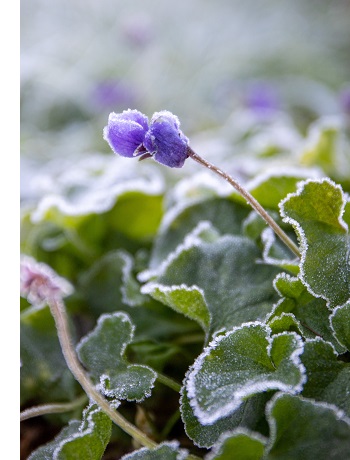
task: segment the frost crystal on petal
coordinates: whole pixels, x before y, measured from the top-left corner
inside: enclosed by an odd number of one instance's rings
[[[151,121],[150,128],[145,137],[144,144],[147,150],[154,155],[154,159],[158,162],[167,166],[179,168],[182,167],[188,156],[187,150],[188,148],[188,138],[184,135],[180,129],[180,123],[178,117],[167,111],[161,111],[154,114]]]
[[[130,109],[119,114],[113,113],[109,114],[108,125],[104,128],[103,135],[104,139],[107,141],[114,152],[122,156],[129,157],[137,156],[145,152],[143,145],[144,138],[148,128],[148,118],[139,111]]]

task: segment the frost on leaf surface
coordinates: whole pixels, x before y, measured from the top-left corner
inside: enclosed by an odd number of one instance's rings
[[[283,298],[274,306],[273,312],[267,316],[267,321],[272,329],[278,326],[277,318],[284,316],[283,322],[286,323],[286,316],[292,315],[298,323],[298,328],[304,337],[312,339],[317,335],[332,343],[337,352],[341,353],[346,350],[336,339],[330,324],[330,312],[324,299],[313,296],[298,278],[283,273],[276,276],[274,283],[276,289]],[[283,325],[280,320],[279,326]]]
[[[241,236],[225,235],[212,242],[200,242],[194,246],[184,249],[173,259],[156,280],[157,284],[170,287],[185,285],[189,287],[195,286],[202,291],[212,319],[210,329],[211,334],[223,328],[228,329],[248,321],[262,320],[272,308],[273,303],[277,298],[271,282],[279,271],[274,267],[256,264],[261,255],[257,247],[250,239]]]
[[[150,295],[157,300],[169,306],[175,310],[198,322],[206,332],[209,328],[210,324],[210,314],[205,300],[203,291],[199,288],[195,286],[189,287],[185,285],[175,286],[165,286],[155,283],[149,283],[142,288],[142,293]]]
[[[321,297],[326,300],[329,306],[333,308],[347,302],[350,297],[350,240],[348,223],[343,220],[343,215],[349,215],[344,208],[350,206],[345,197],[340,186],[328,179],[316,181],[309,180],[301,183],[297,192],[288,196],[281,204],[281,211],[285,221],[293,225],[298,235],[301,244],[302,258],[300,268],[300,278],[310,292],[317,297]]]
[[[95,381],[99,382],[99,388],[106,396],[118,399],[123,399],[141,401],[146,397],[150,396],[156,377],[156,373],[150,368],[143,365],[129,364],[124,356],[126,346],[132,341],[134,332],[134,327],[129,318],[125,313],[120,312],[113,314],[105,314],[101,316],[95,329],[82,339],[78,347],[78,352],[80,360],[90,372]]]
[[[264,453],[266,441],[267,441],[262,435],[239,428],[231,432],[227,432],[222,435],[210,453],[205,458],[205,460],[258,460],[262,459]]]
[[[166,442],[159,444],[156,448],[152,449],[146,448],[142,448],[127,455],[123,456],[121,460],[185,460],[188,455],[188,450],[179,448],[179,444],[176,440],[171,442]]]
[[[350,352],[350,302],[347,302],[345,305],[335,308],[330,318],[332,328],[333,328],[335,336],[339,343],[343,346]]]
[[[297,275],[299,272],[299,266],[298,261],[288,248],[277,238],[275,234],[270,227],[263,229],[261,235],[261,239],[264,246],[263,255],[263,263],[273,265],[293,274]]]
[[[350,420],[334,406],[324,403],[318,403],[313,400],[287,394],[279,393],[268,404],[267,415],[271,431],[271,438],[264,458],[268,460],[303,459],[312,459],[325,460],[350,458]]]
[[[190,403],[198,420],[205,425],[212,423],[235,412],[243,402],[254,395],[271,390],[282,390],[290,392],[300,392],[304,381],[304,367],[301,363],[299,357],[303,349],[301,338],[296,333],[283,333],[270,337],[271,331],[269,327],[259,322],[245,324],[240,327],[235,328],[225,334],[216,337],[196,360],[187,378],[187,391]]]
[[[112,423],[109,417],[105,414],[95,405],[91,405],[83,412],[83,419],[81,422],[74,420],[57,435],[53,441],[41,447],[32,453],[28,460],[45,460],[49,459],[66,460],[76,459],[77,460],[100,460],[110,439],[112,428]]]
[[[216,442],[222,433],[229,431],[236,427],[254,429],[260,428],[265,425],[265,417],[264,413],[267,400],[269,399],[269,395],[265,393],[258,394],[244,401],[236,411],[226,417],[220,419],[212,424],[208,425],[201,424],[195,415],[189,401],[186,388],[186,380],[185,380],[181,396],[181,414],[187,436],[198,446],[209,448]]]
[[[176,249],[178,245],[182,243],[187,235],[203,221],[209,222],[222,234],[239,234],[241,231],[241,223],[250,211],[247,208],[228,199],[222,198],[214,198],[210,199],[202,200],[200,202],[183,205],[173,206],[164,216],[159,231],[155,241],[151,256],[150,264],[150,268],[154,269]]]
[[[161,340],[170,335],[189,332],[198,326],[183,316],[178,315],[170,309],[164,310],[163,305],[156,302],[147,295],[141,294],[139,285],[133,274],[134,269],[133,264],[135,263],[133,257],[125,251],[117,250],[108,252],[97,260],[91,267],[80,276],[78,287],[78,292],[88,310],[97,318],[103,313],[112,313],[116,311],[123,311],[127,313],[136,327],[135,334],[135,340],[152,338],[152,340]]]
[[[293,314],[289,313],[283,313],[279,316],[273,316],[271,320],[269,320],[267,324],[268,324],[274,335],[285,331],[291,331],[295,332],[300,335],[302,335],[301,329],[301,325]]]
[[[132,274],[133,262],[132,256],[125,251],[119,250],[107,252],[100,258],[85,272],[81,276],[79,280],[79,293],[85,300],[92,312],[98,315],[102,313],[107,313],[122,309],[126,305],[135,306],[145,302],[145,296],[141,295],[138,284]]]
[[[319,338],[312,340],[307,340],[304,346],[304,350],[301,356],[301,360],[306,369],[307,380],[301,393],[306,397],[336,405],[337,407],[341,409],[350,417],[350,363],[341,361],[337,359],[337,355],[331,344]]]

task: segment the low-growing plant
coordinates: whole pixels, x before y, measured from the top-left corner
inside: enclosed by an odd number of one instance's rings
[[[298,150],[286,153],[294,156],[298,167],[287,169],[279,165],[273,172],[256,176],[243,187],[233,177],[193,152],[176,116],[166,111],[158,112],[150,119],[134,109],[111,115],[103,135],[115,153],[135,161],[106,156],[76,167],[86,182],[66,182],[61,192],[44,197],[36,206],[23,209],[21,277],[21,383],[22,421],[42,416],[53,431],[50,439],[31,453],[29,459],[76,459],[173,460],[203,458],[207,460],[338,459],[350,458],[350,294],[350,153],[346,122],[318,121]],[[146,159],[152,159],[166,167],[181,168],[193,160],[208,169],[208,174],[189,177],[162,176]]]

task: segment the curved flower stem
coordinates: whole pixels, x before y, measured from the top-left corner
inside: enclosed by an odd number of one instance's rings
[[[180,392],[181,390],[181,385],[177,382],[171,378],[165,375],[158,372],[157,373],[157,379],[159,382],[172,389],[176,392]]]
[[[62,350],[64,356],[68,367],[74,376],[91,400],[98,404],[102,411],[108,415],[114,423],[136,440],[142,445],[148,448],[155,448],[157,444],[115,410],[110,404],[96,389],[94,385],[87,375],[78,358],[71,340],[68,323],[68,318],[63,301],[57,299],[53,299],[48,302],[50,307],[51,313],[55,321],[58,335]]]
[[[189,157],[211,170],[223,178],[233,186],[247,201],[253,208],[265,221],[273,230],[276,234],[295,255],[300,259],[301,255],[297,246],[286,234],[270,215],[264,209],[255,198],[234,179],[229,175],[197,154],[189,147],[187,152]]]
[[[83,404],[87,401],[87,397],[85,393],[75,400],[67,403],[56,403],[44,404],[36,406],[23,410],[20,414],[20,421],[22,421],[39,416],[49,414],[69,412],[77,408]]]

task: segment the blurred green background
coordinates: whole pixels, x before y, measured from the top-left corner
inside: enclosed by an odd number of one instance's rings
[[[166,109],[177,113],[188,136],[222,125],[233,112],[250,103],[259,84],[269,102],[294,115],[301,130],[314,117],[336,113],[342,109],[341,93],[350,82],[350,2],[346,0],[216,0],[195,0],[172,2],[158,0],[100,0],[22,0],[21,5],[21,82],[22,152],[24,156],[44,159],[94,151],[110,152],[100,133],[110,111],[121,111],[128,108],[136,108],[151,116],[154,111]]]

